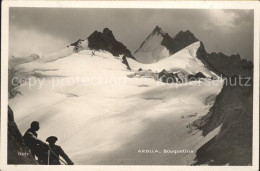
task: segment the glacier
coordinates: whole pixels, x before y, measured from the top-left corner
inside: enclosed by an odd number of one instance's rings
[[[199,42],[195,42],[182,50],[171,56],[152,64],[142,64],[132,59],[127,59],[132,70],[128,70],[122,62],[122,55],[114,56],[106,51],[95,51],[95,56],[92,56],[92,50],[85,49],[77,53],[73,53],[71,47],[28,63],[18,65],[14,68],[19,78],[25,78],[25,82],[14,89],[20,93],[8,101],[15,114],[15,119],[20,130],[23,134],[29,127],[31,122],[35,120],[40,122],[39,138],[43,140],[52,135],[59,137],[58,143],[76,164],[105,164],[118,165],[123,164],[136,165],[148,164],[189,165],[193,163],[196,157],[195,151],[218,133],[219,129],[213,130],[209,137],[204,137],[199,130],[190,129],[188,125],[202,116],[206,115],[213,103],[204,103],[207,98],[219,94],[224,82],[220,79],[188,82],[184,84],[167,84],[151,78],[129,78],[128,75],[136,73],[139,68],[146,70],[150,69],[154,72],[159,72],[163,69],[174,71],[182,70],[188,73],[202,72],[209,77],[216,74],[209,71],[196,57],[196,52],[199,46]],[[163,150],[191,150],[195,153],[182,153],[178,154],[163,153]],[[157,150],[162,152],[155,154],[140,154],[137,150]],[[28,84],[34,79],[39,79],[43,81],[42,85],[38,82],[34,82],[33,86]]]

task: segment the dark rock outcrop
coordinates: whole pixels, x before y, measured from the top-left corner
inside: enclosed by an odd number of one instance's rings
[[[111,30],[107,28],[104,28],[103,32],[94,31],[87,39],[88,43],[87,48],[88,48],[92,50],[104,50],[109,52],[113,55],[116,56],[123,55],[122,63],[126,65],[127,67],[127,69],[131,70],[129,64],[128,66],[127,58],[131,58],[135,60],[135,59],[128,48],[122,43],[116,40]],[[76,52],[76,53],[82,50],[86,49],[86,47],[83,47],[82,45],[83,39],[80,39],[75,42],[67,46],[67,47],[72,46],[74,47],[74,52]]]
[[[227,164],[232,165],[252,165],[252,130],[253,122],[252,124],[253,110],[253,80],[249,81],[251,86],[244,86],[248,79],[253,77],[253,63],[249,61],[240,58],[240,54],[228,56],[222,53],[207,53],[202,42],[201,45],[197,52],[197,56],[207,68],[225,79],[224,87],[218,96],[217,96],[214,104],[209,111],[208,114],[193,122],[193,125],[203,131],[203,135],[205,136],[216,128],[222,124],[220,132],[215,137],[198,149],[196,161],[195,165],[207,164],[210,165],[223,165]]]
[[[204,136],[222,124],[220,132],[212,139],[200,148],[197,152],[197,156],[195,165],[205,164],[212,165],[223,165],[227,164],[232,165],[252,165],[252,148],[253,104],[253,82],[252,80],[248,83],[252,86],[241,86],[247,82],[247,80],[242,81],[241,85],[233,85],[234,81],[238,81],[239,77],[234,77],[230,80],[226,81],[222,90],[219,95],[217,95],[215,102],[208,113],[208,114],[197,120],[192,124],[202,130]]]
[[[215,53],[207,54],[206,61],[212,66],[214,66],[214,69],[216,73],[223,75],[227,77],[231,77],[235,75],[248,76],[252,76],[253,63],[244,59],[241,59],[240,55],[238,54],[229,56],[222,53],[217,53],[213,52]]]
[[[210,165],[223,165],[227,164],[232,165],[252,165],[252,130],[253,122],[252,124],[253,110],[253,80],[250,81],[250,86],[244,86],[248,79],[253,77],[253,63],[241,58],[239,54],[229,56],[222,53],[207,53],[202,42],[201,45],[197,52],[197,58],[201,60],[204,65],[211,71],[224,78],[225,80],[224,86],[219,95],[217,96],[214,104],[209,111],[208,114],[193,122],[193,125],[203,131],[203,135],[205,136],[216,128],[222,124],[219,134],[201,147],[197,152],[197,156],[195,165],[207,164]]]
[[[208,53],[206,51],[203,43],[201,42],[200,41],[200,46],[197,51],[196,53],[196,57],[202,62],[207,69],[219,75],[221,74],[220,72],[216,70],[215,66],[210,62],[209,63],[207,56],[208,58]]]
[[[103,32],[94,31],[87,39],[88,39],[88,46],[90,49],[97,50],[105,50],[111,53],[115,56],[119,56],[120,54],[125,55],[130,58],[135,59],[125,45],[120,42],[116,40],[112,32],[112,31],[107,28],[104,28]]]
[[[164,46],[169,50],[170,54],[173,54],[184,48],[189,45],[198,41],[198,39],[194,36],[195,35],[188,30],[184,32],[182,31],[180,31],[176,36],[172,38],[167,34],[164,35],[161,44],[162,45]]]
[[[24,144],[22,135],[19,130],[14,120],[14,115],[12,110],[8,105],[8,164],[38,164],[37,162],[32,155],[30,151]]]
[[[194,74],[196,75],[190,74],[187,76],[189,81],[193,81],[198,80],[202,78],[206,78],[206,76],[201,72],[197,72],[199,73]]]
[[[79,44],[83,41],[85,40],[80,39],[76,41],[77,42],[72,43],[68,46],[66,47],[72,46],[76,46],[74,47],[79,46]]]
[[[182,81],[179,77],[177,73],[167,72],[165,69],[163,70],[159,73],[159,80],[160,78],[162,82],[167,83],[181,83]]]
[[[233,76],[238,75],[245,77],[252,77],[253,71],[252,73],[253,67],[253,63],[244,59],[241,59],[240,55],[238,54],[229,56],[224,54],[225,53],[214,53],[216,52],[211,53],[207,53],[205,49],[204,45],[201,41],[200,43],[200,47],[199,47],[196,55],[198,59],[200,59],[203,64],[211,71],[215,73],[220,76],[230,78]]]

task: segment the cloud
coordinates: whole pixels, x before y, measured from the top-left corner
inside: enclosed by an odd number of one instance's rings
[[[53,52],[62,48],[68,45],[70,43],[65,39],[63,39],[50,34],[45,33],[37,30],[31,29],[26,29],[12,25],[11,24],[10,29],[9,38],[10,36],[9,43],[9,56],[14,56],[19,57],[28,56],[34,53],[39,55],[40,56]]]
[[[117,40],[126,45],[133,53],[152,31],[157,24],[172,36],[176,35],[179,31],[191,30],[196,37],[204,43],[205,47],[208,52],[222,52],[229,55],[238,53],[242,56],[251,60],[253,56],[253,10],[239,10],[235,9],[230,10],[212,9],[103,9],[71,8],[16,8],[10,8],[10,25],[15,26],[10,36],[12,40],[10,44],[13,53],[30,54],[35,52],[43,54],[60,49],[70,43],[74,42],[80,38],[85,39],[96,30],[101,31],[106,27],[110,28],[113,32]],[[34,47],[37,43],[38,47]]]
[[[217,10],[213,9],[215,10],[209,10],[211,11],[207,12],[208,18],[208,22],[210,23],[203,23],[201,26],[202,29],[207,30],[211,30],[216,29],[216,27],[221,30],[225,32],[233,31],[231,30],[237,27],[236,22],[239,18],[239,16],[235,11],[231,10]]]

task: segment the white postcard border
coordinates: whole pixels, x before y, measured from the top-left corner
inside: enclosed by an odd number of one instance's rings
[[[115,171],[146,170],[160,170],[164,171],[181,170],[185,171],[191,169],[195,171],[197,170],[201,171],[208,170],[234,170],[238,171],[243,170],[258,170],[259,166],[259,91],[259,35],[260,7],[259,2],[246,1],[240,2],[242,1],[217,1],[213,2],[207,1],[195,1],[197,2],[190,1],[188,2],[180,1],[109,1],[2,1],[2,25],[1,29],[2,33],[1,43],[2,41],[1,62],[1,107],[1,140],[0,159],[1,165],[0,170],[32,170],[42,171],[43,170],[67,170],[69,169],[74,171],[85,170],[97,171],[102,170]],[[8,77],[7,73],[8,69],[9,26],[9,25],[9,7],[41,7],[64,8],[141,8],[180,9],[254,9],[254,92],[253,97],[254,101],[253,116],[253,166],[160,166],[155,165],[143,166],[130,166],[126,165],[122,166],[90,165],[60,166],[25,165],[7,165],[7,119],[8,89]]]

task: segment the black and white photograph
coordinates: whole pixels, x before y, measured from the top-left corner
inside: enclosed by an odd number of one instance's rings
[[[244,169],[251,170],[258,166],[258,154],[254,155],[259,145],[259,52],[256,48],[256,40],[259,40],[259,31],[255,30],[257,22],[259,4],[235,8],[191,8],[176,8],[169,2],[168,8],[138,6],[131,7],[124,3],[124,7],[111,4],[107,7],[90,6],[86,3],[82,6],[77,2],[79,6],[61,5],[36,6],[32,5],[8,6],[5,15],[7,23],[6,30],[7,38],[5,55],[0,60],[6,60],[4,73],[6,78],[2,83],[7,85],[3,91],[6,95],[1,101],[1,132],[7,131],[1,135],[1,151],[6,151],[6,166],[41,165],[75,165],[69,167],[76,167],[81,165],[106,166],[209,166],[245,166]],[[3,109],[2,102],[7,100]]]

